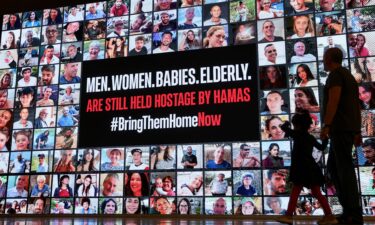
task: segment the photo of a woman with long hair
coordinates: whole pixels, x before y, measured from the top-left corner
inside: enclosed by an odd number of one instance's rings
[[[149,195],[149,181],[148,177],[146,173],[132,172],[131,173],[127,173],[128,179],[127,183],[125,185],[125,195],[128,196],[136,197],[147,196]]]
[[[175,150],[174,146],[173,146],[159,145],[161,146],[157,146],[152,149],[153,151],[151,155],[151,169],[174,169],[176,166],[176,160],[174,154],[175,154]]]

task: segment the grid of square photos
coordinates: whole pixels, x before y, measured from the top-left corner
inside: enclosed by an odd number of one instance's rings
[[[292,143],[277,126],[289,120],[298,109],[309,110],[313,123],[309,132],[318,139],[321,127],[321,89],[325,84],[327,75],[322,62],[324,52],[331,47],[339,47],[344,54],[343,66],[349,68],[359,85],[359,97],[362,109],[362,126],[363,146],[353,149],[353,159],[359,184],[364,215],[375,215],[375,13],[375,1],[311,0],[111,0],[3,15],[0,45],[0,214],[189,214],[224,215],[284,214],[287,206],[291,187],[288,182]],[[260,140],[222,143],[189,143],[178,145],[171,143],[154,146],[126,146],[77,149],[78,138],[82,62],[86,61],[194,50],[255,43],[258,49]],[[303,189],[296,208],[297,215],[323,215],[321,204],[311,196],[310,189]],[[342,213],[334,185],[325,185],[321,191],[327,197],[334,214]],[[313,156],[324,172],[328,152],[314,149]]]

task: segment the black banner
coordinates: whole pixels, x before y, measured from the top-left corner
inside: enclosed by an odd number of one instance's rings
[[[166,53],[157,55],[84,62],[82,71],[83,75],[81,90],[81,119],[79,131],[79,147],[134,145],[170,143],[220,142],[246,140],[259,140],[259,122],[257,82],[257,56],[255,44],[240,46],[184,52]]]

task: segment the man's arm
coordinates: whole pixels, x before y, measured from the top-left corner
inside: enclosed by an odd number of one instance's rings
[[[341,94],[341,89],[343,89],[339,86],[332,86],[328,91],[329,95],[326,112],[324,118],[324,122],[325,126],[323,128],[321,132],[321,139],[327,139],[329,134],[330,126],[332,125],[333,119],[336,113],[338,106]]]
[[[240,156],[239,156],[235,158],[233,163],[233,167],[241,167],[243,160]]]
[[[194,167],[198,164],[196,163],[191,163],[187,161],[185,162],[185,166],[192,166]]]
[[[195,167],[197,164],[197,158],[196,157],[195,155],[192,156],[195,156],[195,157],[193,157],[193,159],[191,163],[189,161],[188,164],[190,166],[191,166]]]

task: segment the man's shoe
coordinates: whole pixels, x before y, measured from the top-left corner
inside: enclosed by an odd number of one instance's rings
[[[292,225],[293,223],[293,218],[292,216],[284,215],[285,216],[280,216],[275,219],[276,221],[282,223]]]
[[[364,218],[360,215],[354,218],[354,217],[342,214],[343,215],[340,215],[336,216],[336,220],[337,219],[339,223],[337,224],[341,224],[356,225],[362,225],[364,224],[363,219]]]
[[[358,219],[348,216],[350,217],[342,218],[343,219],[339,220],[339,224],[355,225],[362,225],[364,224],[363,219]]]
[[[338,224],[339,222],[334,215],[327,215],[325,216],[317,222],[318,224],[319,225],[329,225]]]

